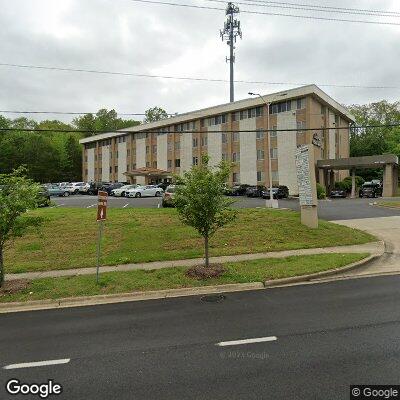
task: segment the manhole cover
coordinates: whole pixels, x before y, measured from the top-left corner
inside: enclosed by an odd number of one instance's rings
[[[201,300],[205,302],[219,302],[223,301],[226,297],[223,295],[206,295],[201,297]]]

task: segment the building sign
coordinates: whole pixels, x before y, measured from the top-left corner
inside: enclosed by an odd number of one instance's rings
[[[98,202],[97,217],[97,221],[102,221],[106,220],[107,206],[108,193],[104,191],[99,191],[98,194]]]
[[[311,174],[311,168],[315,167],[310,165],[310,156],[309,151],[310,151],[308,146],[299,146],[296,151],[296,167],[297,179],[299,191],[299,196],[300,206],[312,206],[317,204],[316,199],[314,193],[316,189],[312,187],[313,181]]]
[[[322,144],[321,139],[318,133],[317,132],[313,134],[312,142],[315,146],[322,147]]]

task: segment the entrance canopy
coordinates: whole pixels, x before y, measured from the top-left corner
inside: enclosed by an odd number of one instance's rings
[[[382,155],[366,156],[358,157],[354,157],[337,159],[319,160],[317,162],[317,167],[320,169],[345,170],[349,170],[363,168],[381,168],[388,164],[393,165],[398,165],[398,156],[391,154],[386,154]]]
[[[135,169],[129,172],[126,172],[123,174],[131,178],[144,177],[145,183],[147,184],[151,181],[160,181],[161,179],[170,177],[173,175],[169,172],[164,170],[162,170],[155,168],[146,167],[142,167],[142,168]]]

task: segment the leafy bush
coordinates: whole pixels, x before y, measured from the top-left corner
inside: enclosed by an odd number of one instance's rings
[[[326,192],[325,187],[318,183],[316,184],[317,194],[317,198],[320,199],[325,199],[326,197]]]
[[[356,187],[361,187],[365,181],[361,176],[355,176],[355,179]],[[350,183],[350,189],[351,191],[351,187],[352,177],[350,176],[343,179],[345,180],[342,181],[349,181]]]
[[[352,184],[352,177],[350,176],[345,178],[343,179],[345,180],[341,181],[335,182],[335,188],[338,189],[343,190],[349,193],[351,192]],[[356,188],[361,187],[364,182],[364,180],[362,177],[358,176],[355,177]]]

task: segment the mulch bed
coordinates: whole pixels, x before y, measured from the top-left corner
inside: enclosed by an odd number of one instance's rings
[[[17,293],[27,288],[30,282],[29,280],[25,279],[17,279],[15,280],[5,281],[2,287],[0,287],[0,296],[12,294]]]
[[[210,267],[206,267],[203,265],[199,265],[189,268],[186,272],[186,276],[196,279],[201,280],[218,277],[220,276],[226,271],[222,264],[212,264],[208,266]]]

